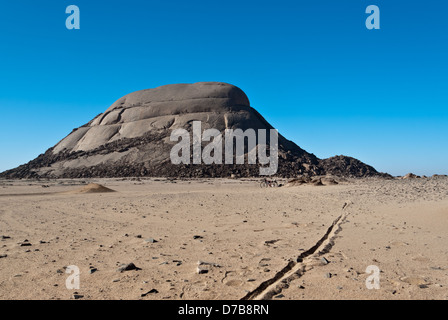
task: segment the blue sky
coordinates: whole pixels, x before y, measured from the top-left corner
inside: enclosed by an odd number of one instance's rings
[[[448,174],[448,19],[448,2],[435,0],[415,1],[382,0],[260,1],[245,0],[209,1],[132,0],[122,1],[51,0],[6,1],[0,8],[0,106],[3,120],[0,129],[0,172],[27,162],[54,145],[74,128],[84,124],[106,109],[118,98],[133,91],[174,83],[191,83],[201,81],[220,81],[234,84],[246,92],[253,106],[284,136],[321,158],[342,154],[357,158],[383,172],[400,175],[410,172],[423,175]],[[381,8],[381,30],[369,30],[365,27],[366,7],[372,4]],[[81,30],[67,30],[65,7],[77,4],[81,13]]]

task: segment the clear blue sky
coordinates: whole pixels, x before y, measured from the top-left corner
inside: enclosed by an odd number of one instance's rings
[[[201,81],[220,81],[234,84],[246,92],[253,106],[284,136],[321,158],[342,154],[357,158],[381,171],[400,176],[409,172],[420,174],[448,174],[448,2],[437,0],[412,1],[386,0],[254,1],[250,0],[202,1],[140,0],[115,1],[59,0],[17,0],[4,2],[0,8],[0,107],[3,120],[0,127],[0,172],[27,162],[54,145],[74,128],[86,123],[122,96],[134,91],[174,83],[191,83]],[[365,27],[366,7],[373,4],[381,9],[381,30],[369,30]],[[81,10],[81,30],[67,30],[65,7],[76,4]]]

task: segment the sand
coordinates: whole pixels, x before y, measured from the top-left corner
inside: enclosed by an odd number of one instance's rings
[[[81,187],[72,191],[68,191],[64,193],[71,194],[77,194],[96,193],[105,193],[116,192],[116,191],[99,184],[95,183],[91,183],[83,187]]]
[[[448,299],[448,177],[414,179],[362,179],[317,186],[310,184],[286,186],[287,180],[279,182],[285,186],[277,188],[260,188],[258,179],[204,179],[200,180],[138,179],[112,179],[21,181],[0,180],[0,299],[167,299],[291,299]],[[66,267],[75,265],[80,269],[80,289],[66,289]],[[376,266],[379,271],[379,289],[367,289],[367,266]],[[119,271],[120,265],[133,263],[138,269]]]

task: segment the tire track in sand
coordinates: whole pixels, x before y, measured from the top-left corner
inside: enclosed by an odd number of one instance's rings
[[[334,244],[334,240],[341,229],[341,225],[345,220],[348,214],[344,212],[334,221],[323,236],[318,240],[314,246],[299,255],[295,261],[293,260],[288,263],[283,269],[278,272],[271,278],[263,282],[256,288],[244,296],[241,300],[267,300],[280,293],[285,288],[289,287],[290,282],[301,277],[305,273],[307,265],[312,259],[312,258],[329,252]],[[345,203],[342,210],[346,209],[350,203]]]

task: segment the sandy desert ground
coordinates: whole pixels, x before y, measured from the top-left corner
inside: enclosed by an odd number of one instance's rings
[[[0,181],[0,299],[243,299],[448,299],[448,177],[439,177],[402,180],[365,179],[341,181],[336,185],[319,186],[307,185],[260,189],[259,179],[227,179],[171,180],[165,178],[28,181]],[[76,265],[80,272],[80,289],[66,289],[66,267]],[[379,267],[379,289],[367,289],[366,282],[371,275],[365,269],[371,265]],[[88,183],[98,183],[117,192],[108,193],[88,193],[78,192]],[[140,269],[119,271],[121,265],[132,263]]]

